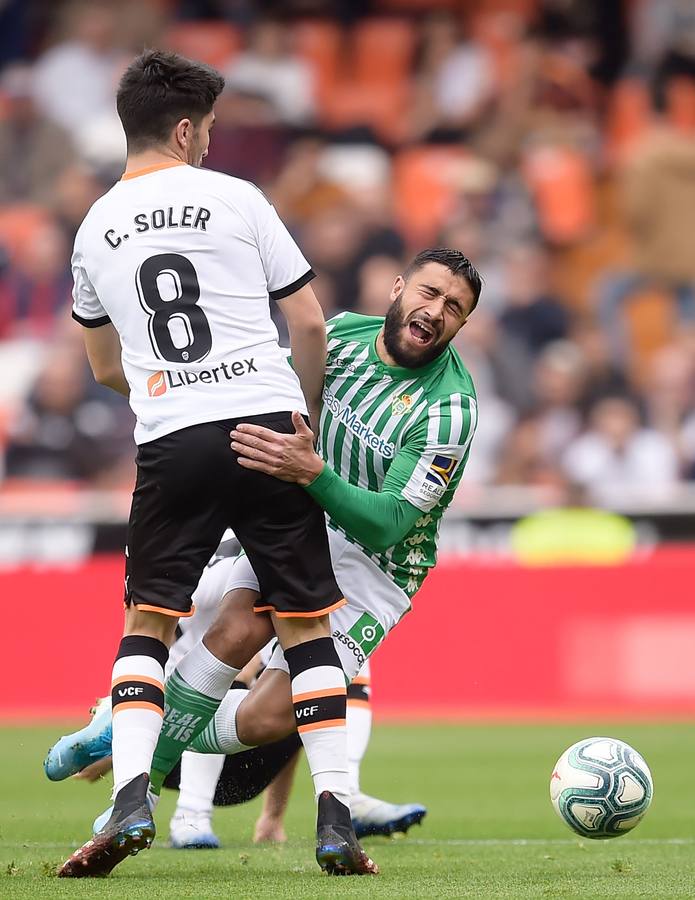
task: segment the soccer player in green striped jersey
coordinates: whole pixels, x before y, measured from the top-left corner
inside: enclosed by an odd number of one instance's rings
[[[319,453],[314,450],[314,435],[298,412],[293,415],[295,434],[282,434],[249,424],[239,426],[230,436],[241,465],[303,486],[327,513],[331,556],[336,578],[349,603],[330,612],[331,632],[348,681],[355,677],[373,651],[410,607],[412,598],[435,561],[439,521],[462,476],[477,421],[477,407],[472,380],[451,342],[478,302],[482,280],[470,261],[458,250],[438,249],[421,252],[394,283],[389,311],[384,319],[345,313],[328,322],[328,357],[322,407],[318,423]],[[327,699],[308,694],[291,701],[288,669],[282,650],[277,647],[265,672],[251,691],[233,690],[227,694],[213,720],[191,747],[202,752],[234,753],[313,726],[304,724]],[[219,617],[203,638],[208,661],[215,657],[221,665],[241,667],[272,637],[272,626],[258,602],[258,582],[247,558],[242,555],[233,568]],[[322,822],[322,799],[319,795],[317,861],[331,871],[362,874],[377,871],[358,846]],[[152,784],[159,785],[185,748],[185,741],[172,738],[173,728],[163,727],[153,761]],[[176,670],[170,679],[168,687],[178,679]],[[191,706],[198,718],[204,713]]]

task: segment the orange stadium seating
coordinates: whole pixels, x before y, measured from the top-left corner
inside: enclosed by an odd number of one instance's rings
[[[240,51],[242,41],[240,31],[232,25],[220,20],[208,20],[210,21],[177,22],[168,29],[163,40],[164,46],[191,58],[202,61],[217,68],[225,68],[234,55]]]
[[[582,154],[573,149],[555,144],[539,146],[528,153],[524,165],[524,174],[536,201],[541,229],[546,239],[556,244],[565,244],[580,240],[587,235],[595,220],[594,185],[590,163]]]
[[[46,208],[29,204],[16,204],[18,205],[0,206],[0,244],[7,249],[8,253],[12,256],[20,254],[23,248],[32,238],[38,230],[51,220],[49,212]]]

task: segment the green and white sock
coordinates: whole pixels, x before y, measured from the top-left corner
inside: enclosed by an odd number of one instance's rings
[[[236,713],[240,705],[250,693],[247,689],[235,689],[229,691],[221,703],[213,718],[206,727],[191,744],[191,749],[199,753],[220,753],[231,755],[250,749],[250,745],[245,745],[239,740],[236,727]]]
[[[191,742],[204,730],[213,717],[239,671],[217,659],[201,641],[181,661],[166,683],[164,719],[153,759],[151,773],[151,785],[154,792],[158,794],[167,775],[174,767]]]

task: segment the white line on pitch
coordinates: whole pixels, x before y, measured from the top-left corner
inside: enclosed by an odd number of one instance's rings
[[[554,839],[448,839],[420,839],[404,837],[398,839],[397,844],[435,847],[448,846],[571,846],[582,843],[607,845],[604,841],[583,840],[582,838]],[[56,849],[68,849],[77,845],[72,843],[44,842],[9,842],[3,841],[0,845],[0,849],[14,850],[23,849],[33,850]],[[643,839],[630,837],[629,845],[695,845],[695,838],[647,838]],[[622,841],[620,846],[627,846],[627,840],[623,845]],[[609,846],[616,847],[612,841]]]
[[[403,841],[412,844],[426,846],[515,846],[576,845],[585,841],[579,836],[575,839],[444,839],[440,840],[432,839],[402,838]],[[660,839],[656,838],[649,839],[631,838],[629,844],[656,845],[690,845],[695,843],[695,839],[685,838]],[[605,845],[605,841],[594,841],[586,838],[589,844],[600,843]],[[612,842],[609,846],[615,846]]]

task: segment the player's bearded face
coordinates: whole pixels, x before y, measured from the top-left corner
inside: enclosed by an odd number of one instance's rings
[[[424,346],[417,346],[414,342],[410,333],[411,327],[409,319],[403,308],[403,290],[393,302],[386,315],[384,325],[384,344],[389,354],[400,367],[415,368],[425,365],[440,355],[448,344],[448,340],[442,338],[440,328]]]
[[[385,318],[383,338],[385,348],[396,364],[403,367],[416,368],[425,365],[440,356],[464,323],[474,303],[473,295],[466,281],[454,275],[438,263],[430,262],[411,275],[406,283],[399,275],[392,292],[392,303]]]

